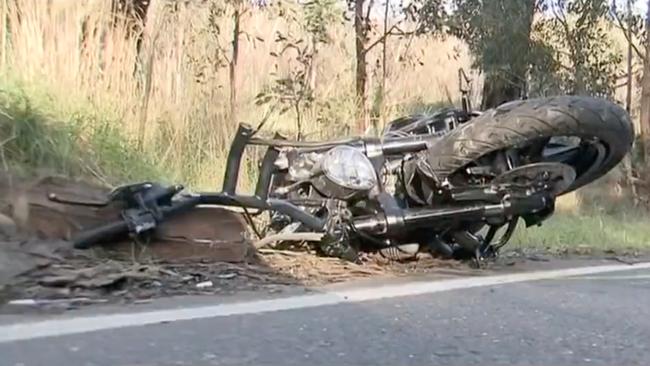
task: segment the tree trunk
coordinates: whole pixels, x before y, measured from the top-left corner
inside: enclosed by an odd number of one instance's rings
[[[313,92],[317,89],[317,73],[318,47],[318,43],[313,35],[312,35],[310,39],[312,50],[312,55],[311,62],[308,69],[308,77],[310,90]]]
[[[367,93],[366,89],[367,77],[366,41],[365,17],[363,12],[365,0],[355,0],[355,15],[354,19],[355,37],[356,60],[355,77],[355,89],[357,106],[356,127],[357,132],[364,132],[366,126],[367,110]]]
[[[229,108],[229,119],[233,125],[237,123],[237,66],[239,55],[239,39],[240,33],[241,11],[241,1],[237,1],[234,3],[233,22],[232,47],[232,52],[229,64],[229,85],[230,89]]]
[[[632,84],[633,80],[632,71],[633,53],[632,44],[630,40],[627,46],[627,59],[626,98],[626,111],[631,114],[632,92]],[[631,19],[632,13],[632,0],[627,0],[627,6],[628,18]],[[632,41],[632,33],[631,20],[628,21],[628,26],[626,31],[628,35],[627,38]]]
[[[643,70],[643,74],[641,82],[642,93],[641,98],[640,123],[640,137],[642,145],[642,149],[644,160],[647,160],[648,153],[650,153],[649,149],[650,137],[650,35],[646,35],[645,44],[645,56]],[[650,0],[648,2],[648,7],[646,17],[646,29],[649,29],[650,25]]]
[[[495,47],[504,47],[504,49],[488,49],[483,52],[500,55],[501,59],[493,65],[486,65],[481,108],[484,110],[496,107],[503,103],[523,97],[526,90],[528,66],[528,56],[530,49],[530,37],[535,9],[535,0],[517,1],[499,1],[486,2],[484,6],[497,6],[501,9],[505,9],[512,21],[505,19],[496,24],[494,34],[500,36],[504,34],[512,35],[511,39],[512,45],[504,45],[494,41]],[[509,53],[505,50],[512,47]]]
[[[388,37],[385,37],[382,42],[382,69],[380,89],[381,90],[380,101],[379,106],[383,123],[386,124],[385,115],[386,89],[386,81],[388,76],[387,59],[387,47]],[[384,36],[388,31],[389,16],[390,4],[390,0],[385,0],[384,9],[383,30]]]
[[[147,17],[151,2],[150,0],[113,0],[111,6],[114,17],[113,21],[116,22],[123,16],[127,23],[126,26],[127,36],[135,38],[136,48],[136,63],[134,66],[134,75],[137,75],[140,70],[143,55],[142,54],[142,50],[144,39],[144,32],[147,20]]]
[[[0,17],[0,63],[0,67],[3,71],[5,69],[7,61],[7,40],[10,35],[8,29],[8,7],[7,0],[0,0],[1,4]]]
[[[633,37],[632,30],[632,0],[627,0],[627,11],[628,19],[627,30],[626,28],[628,42],[627,49],[627,64],[626,93],[626,102],[625,106],[628,114],[631,114],[632,104],[633,80],[633,50],[632,41]],[[623,165],[625,173],[626,184],[630,187],[634,201],[634,204],[637,205],[639,201],[635,183],[633,178],[634,170],[634,162],[630,154],[627,153],[623,161]]]
[[[501,74],[496,72],[486,74],[484,81],[481,108],[483,110],[494,108],[506,102],[517,99],[521,96],[523,89],[521,85],[513,83]]]

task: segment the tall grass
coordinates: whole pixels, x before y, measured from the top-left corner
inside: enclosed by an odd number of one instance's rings
[[[53,114],[48,111],[52,110],[44,100],[31,96],[21,84],[11,84],[5,83],[0,91],[0,134],[2,138],[0,149],[0,158],[4,169],[26,174],[49,172],[74,176],[82,175],[100,180],[102,183],[115,184],[125,181],[149,178],[159,178],[163,176],[147,158],[136,151],[122,131],[117,128],[118,124],[106,114],[96,111],[80,109],[66,114],[62,111]]]
[[[135,72],[137,62],[136,41],[124,23],[112,21],[109,0],[53,0],[49,8],[42,0],[2,1],[3,18],[9,23],[0,36],[4,40],[0,68],[2,84],[17,80],[31,90],[38,90],[35,103],[47,106],[55,118],[77,113],[81,120],[69,121],[74,124],[94,122],[82,120],[89,109],[110,115],[110,129],[121,131],[130,146],[137,147],[171,178],[202,188],[214,188],[221,182],[225,155],[236,126],[227,116],[228,87],[227,70],[218,64],[229,44],[232,24],[226,15],[213,25],[205,6],[194,2],[175,11],[163,1],[152,1],[144,34],[140,68]],[[383,115],[390,119],[416,103],[447,102],[456,98],[456,70],[460,67],[469,68],[470,60],[463,44],[459,41],[420,37],[407,42],[391,39],[388,49],[388,93]],[[333,24],[329,30],[331,42],[320,49],[316,61],[316,103],[303,113],[305,135],[309,138],[331,137],[351,125],[354,108],[353,88],[354,44],[349,25]],[[257,124],[268,110],[254,104],[254,96],[273,81],[272,72],[286,73],[291,66],[290,57],[269,57],[279,46],[273,41],[276,31],[296,31],[296,26],[265,9],[256,9],[243,18],[240,57],[238,68],[239,122]],[[278,129],[291,134],[294,127],[293,116],[289,113],[281,116],[273,114],[266,126],[267,130]],[[370,90],[380,83],[376,76],[378,70],[371,70]],[[370,60],[380,57],[378,47]],[[415,62],[416,53],[423,65]]]
[[[175,11],[164,1],[153,1],[149,10],[140,56],[137,51],[135,39],[124,22],[114,20],[108,0],[0,0],[0,162],[6,167],[43,167],[70,174],[90,174],[112,183],[149,178],[181,182],[198,189],[214,189],[220,187],[227,151],[238,122],[257,124],[268,111],[269,106],[256,106],[253,97],[274,81],[273,74],[286,75],[293,65],[290,56],[268,57],[280,47],[273,41],[277,31],[301,33],[296,25],[264,9],[251,10],[243,19],[238,74],[238,121],[232,121],[227,117],[229,89],[227,68],[221,66],[229,48],[232,23],[226,15],[214,22],[203,2],[191,2]],[[388,88],[381,121],[428,106],[457,102],[457,69],[470,70],[471,62],[466,45],[454,38],[417,37],[409,40],[390,38],[388,44]],[[332,137],[349,129],[354,113],[354,38],[350,24],[332,24],[328,29],[330,41],[320,49],[316,59],[316,101],[303,112],[303,134],[309,139]],[[578,240],[554,235],[576,225],[590,232],[606,232],[602,227],[619,226],[622,221],[613,219],[596,231],[590,229],[596,224],[571,216],[561,216],[551,223],[552,228],[534,238],[518,236],[523,244],[543,238],[544,244]],[[294,115],[273,113],[265,126],[265,131],[278,130],[292,136],[295,131]],[[369,56],[369,89],[372,93],[380,83],[376,66],[381,48],[377,47]],[[250,159],[244,165],[242,189],[251,189],[256,168]],[[640,230],[637,224],[622,231],[622,243],[646,241],[646,236],[628,234]],[[582,200],[602,201],[602,188],[583,194]],[[569,198],[560,207],[568,206],[571,212],[580,201]],[[474,91],[480,91],[480,77],[474,74]],[[624,48],[623,36],[616,34],[617,47]],[[623,88],[617,91],[617,99],[624,100]],[[633,113],[638,110],[638,94]],[[615,178],[605,190],[615,186]]]

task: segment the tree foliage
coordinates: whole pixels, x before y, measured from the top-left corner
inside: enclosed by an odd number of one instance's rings
[[[337,0],[310,0],[302,4],[303,13],[302,18],[300,21],[301,27],[318,43],[327,43],[331,40],[328,35],[328,25],[336,21],[337,20],[336,5]]]
[[[583,94],[607,96],[612,94],[616,85],[618,67],[622,60],[622,55],[616,50],[610,37],[612,27],[607,18],[610,4],[605,0],[549,0],[547,6],[552,15],[542,20],[539,25],[539,37],[553,54],[553,61],[557,66],[554,70],[558,78],[560,91],[572,94]]]
[[[413,19],[419,22],[419,32],[452,35],[466,41],[473,56],[474,67],[484,73],[486,82],[483,92],[483,108],[492,107],[507,100],[521,97],[564,93],[602,95],[610,95],[613,91],[621,56],[612,46],[609,29],[611,22],[609,15],[610,3],[606,0],[449,0],[423,0],[411,4],[410,11]]]
[[[530,29],[535,6],[535,0],[494,0],[490,1],[474,0],[455,0],[455,9],[450,15],[448,21],[449,33],[465,41],[474,55],[475,67],[485,71],[501,70],[508,66],[516,68],[525,67],[530,58],[529,52],[531,40],[530,35]],[[522,73],[518,70],[504,70],[513,77],[517,77]]]
[[[280,2],[276,4],[276,15],[284,17],[292,24],[296,25],[300,32],[277,32],[273,41],[277,47],[277,51],[273,51],[270,55],[278,60],[288,58],[290,67],[287,72],[273,72],[274,82],[256,96],[256,105],[262,105],[272,103],[273,107],[279,106],[281,115],[291,110],[295,113],[298,140],[302,137],[302,115],[304,110],[312,105],[314,101],[314,89],[310,81],[315,72],[314,67],[314,59],[321,44],[329,42],[327,25],[335,19],[335,0],[310,0],[301,4],[299,8],[284,5]],[[280,69],[276,65],[276,70]]]

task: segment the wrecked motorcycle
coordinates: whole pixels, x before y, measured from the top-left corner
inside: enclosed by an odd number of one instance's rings
[[[87,248],[94,244],[129,235],[141,238],[154,234],[160,223],[176,214],[203,205],[235,206],[247,216],[264,213],[269,214],[264,234],[288,238],[293,234],[315,233],[325,254],[356,259],[359,253],[377,251],[393,259],[427,250],[452,258],[472,258],[478,261],[495,256],[511,237],[518,222],[523,221],[526,226],[539,225],[553,213],[556,198],[596,180],[617,165],[631,148],[634,134],[630,118],[620,106],[606,100],[588,97],[562,96],[549,98],[514,101],[484,112],[473,111],[465,97],[461,108],[444,108],[433,113],[403,117],[389,123],[379,137],[356,137],[333,141],[290,141],[277,134],[271,138],[259,137],[256,130],[245,124],[239,126],[230,149],[221,192],[187,193],[181,185],[167,186],[149,182],[121,186],[112,191],[107,202],[120,202],[123,208],[115,222],[80,232],[73,240],[76,248]],[[259,163],[259,174],[254,194],[243,195],[237,192],[239,169],[247,146],[263,146],[267,150]]]

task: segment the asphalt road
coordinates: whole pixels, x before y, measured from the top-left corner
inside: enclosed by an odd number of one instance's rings
[[[266,303],[250,303],[242,314],[221,314],[215,318],[202,315],[197,319],[173,321],[161,324],[137,325],[137,319],[130,327],[102,330],[85,333],[0,342],[0,365],[67,365],[330,365],[647,365],[650,358],[650,269],[633,269],[621,271],[502,284],[485,283],[438,290],[434,292],[394,297],[389,294],[377,295],[375,300],[361,301],[364,297],[387,290],[353,293],[360,301],[299,306],[293,309],[265,312],[255,310]],[[180,307],[191,306],[186,299],[174,305]],[[0,323],[0,332],[10,329]],[[82,322],[70,326],[84,326]],[[408,289],[410,284],[399,288]]]

